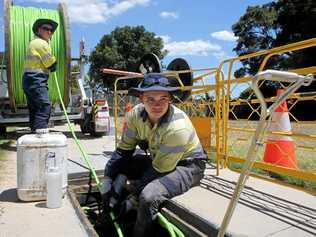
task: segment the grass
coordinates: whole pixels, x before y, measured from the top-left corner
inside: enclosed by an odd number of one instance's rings
[[[265,176],[282,181],[286,183],[298,186],[309,190],[316,191],[316,182],[302,180],[297,178],[280,174],[274,173],[259,169],[255,168],[252,168],[251,171],[252,173]],[[230,169],[234,169],[241,170],[243,164],[230,162],[229,167]]]
[[[300,137],[293,137],[294,142],[296,147],[296,157],[299,169],[306,172],[313,173],[316,171],[316,140]],[[251,141],[253,133],[251,133],[244,131],[236,131],[230,130],[228,138],[229,155],[244,158],[246,157]],[[273,177],[290,184],[293,184],[311,190],[316,191],[316,182],[302,180],[297,178],[280,174],[274,174]],[[309,137],[315,136],[316,132],[316,126],[313,124],[304,124],[292,123],[292,132],[295,134],[303,134],[311,136]],[[230,121],[229,124],[230,127],[239,128],[243,128],[247,129],[256,127],[256,122],[252,121]],[[256,160],[259,161],[263,161],[264,147],[264,146],[258,149]],[[264,170],[256,169],[252,169],[252,172],[257,174],[271,176],[271,173]],[[241,168],[242,164],[236,163],[231,163],[229,168],[237,169]],[[265,141],[267,138],[265,136]]]
[[[228,139],[228,153],[230,156],[234,156],[242,158],[246,158],[247,154],[251,141],[253,133],[247,132],[246,129],[256,129],[257,121],[229,121],[229,127],[240,128],[244,128],[246,131],[239,131],[229,130]],[[299,169],[303,171],[315,173],[316,169],[316,140],[311,139],[301,138],[294,137],[294,141],[296,146],[296,156],[298,164]],[[315,191],[316,189],[316,182],[307,181],[292,177],[280,174],[276,174],[272,177],[290,184],[292,184],[308,189]],[[316,135],[316,126],[313,124],[302,124],[292,123],[293,133],[298,134],[305,134],[309,135],[314,136]],[[251,172],[261,175],[268,176],[272,174],[264,170],[253,168]],[[258,149],[256,161],[263,161],[264,147]],[[237,169],[241,168],[242,164],[236,163],[231,163],[229,168]],[[123,127],[123,117],[120,117],[118,120],[119,127]],[[213,151],[209,156],[214,163],[216,154]],[[120,137],[121,130],[122,129],[117,130]],[[211,142],[214,144],[214,141]]]

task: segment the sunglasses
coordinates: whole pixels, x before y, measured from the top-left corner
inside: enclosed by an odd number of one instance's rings
[[[145,77],[145,78],[140,85],[140,88],[146,88],[156,85],[166,87],[170,86],[170,83],[168,79],[164,77]]]
[[[40,28],[44,30],[46,31],[53,32],[53,29],[49,27],[44,26]]]

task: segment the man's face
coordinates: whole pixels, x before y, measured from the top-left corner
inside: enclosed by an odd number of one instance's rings
[[[147,92],[144,92],[140,97],[141,100],[145,107],[145,109],[149,116],[150,121],[153,123],[157,123],[162,116],[167,112],[169,105],[171,102],[171,97],[169,93],[168,92],[160,91],[151,91]]]
[[[41,25],[38,29],[38,33],[41,38],[47,41],[50,39],[53,34],[53,29],[51,25],[49,24],[45,24]]]

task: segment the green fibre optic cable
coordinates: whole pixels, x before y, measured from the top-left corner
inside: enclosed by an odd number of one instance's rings
[[[161,213],[157,213],[158,223],[168,231],[170,236],[173,237],[185,237],[185,236],[179,228],[167,220]]]
[[[85,161],[89,168],[89,169],[92,173],[94,179],[99,190],[99,192],[101,188],[101,184],[94,168],[91,163],[89,158],[83,147],[77,137],[71,124],[68,116],[66,110],[65,106],[63,102],[58,83],[58,81],[56,73],[54,71],[53,75],[55,83],[56,83],[57,93],[59,95],[59,99],[61,103],[63,110],[65,116],[70,130],[74,139],[75,139],[75,142],[79,149]]]
[[[63,109],[64,114],[66,118],[68,126],[71,132],[76,144],[78,147],[85,161],[89,168],[89,169],[92,173],[92,175],[94,179],[99,190],[100,192],[101,190],[101,184],[99,179],[92,164],[91,163],[89,158],[83,147],[77,137],[71,124],[68,116],[66,110],[65,106],[62,99],[59,86],[57,76],[55,71],[54,73],[52,73],[56,87],[58,96]],[[111,211],[110,216],[116,229],[117,233],[119,237],[123,237],[123,234],[121,229],[117,222],[115,221],[115,217],[113,213]]]
[[[100,192],[101,188],[101,184],[93,166],[91,163],[89,158],[83,147],[77,137],[71,124],[68,116],[66,110],[65,106],[63,102],[58,84],[58,80],[55,72],[51,74],[53,74],[54,80],[56,84],[57,94],[59,95],[59,99],[63,109],[64,114],[66,118],[68,126],[71,132],[76,144],[78,147],[85,161],[89,168],[89,169],[92,173],[94,179],[99,190]],[[157,214],[158,220],[158,221],[162,227],[166,228],[169,233],[171,237],[185,237],[181,230],[171,223],[160,213]],[[119,225],[115,220],[115,216],[111,211],[110,216],[116,229],[117,233],[119,237],[123,237],[124,236],[122,231]]]
[[[57,10],[45,9],[30,7],[10,6],[10,20],[9,24],[11,34],[10,35],[11,63],[12,75],[11,79],[13,94],[17,105],[26,105],[26,100],[22,86],[22,79],[25,59],[29,42],[35,37],[32,30],[33,23],[39,18],[46,18],[51,19],[57,22],[58,26],[50,42],[52,53],[57,59],[58,63],[57,68],[57,74],[59,79],[58,84],[62,94],[62,99],[64,96],[65,85],[66,79],[64,78],[66,67],[66,57],[65,34],[65,28],[63,24],[62,18]],[[49,99],[54,103],[58,102],[59,98],[56,86],[52,79],[48,81],[49,89]]]

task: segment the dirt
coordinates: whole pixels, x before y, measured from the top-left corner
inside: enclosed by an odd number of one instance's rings
[[[2,148],[3,152],[1,152],[0,165],[1,172],[0,173],[0,187],[4,189],[10,187],[16,187],[16,179],[17,175],[16,170],[16,143],[13,141],[10,142],[2,145]]]

